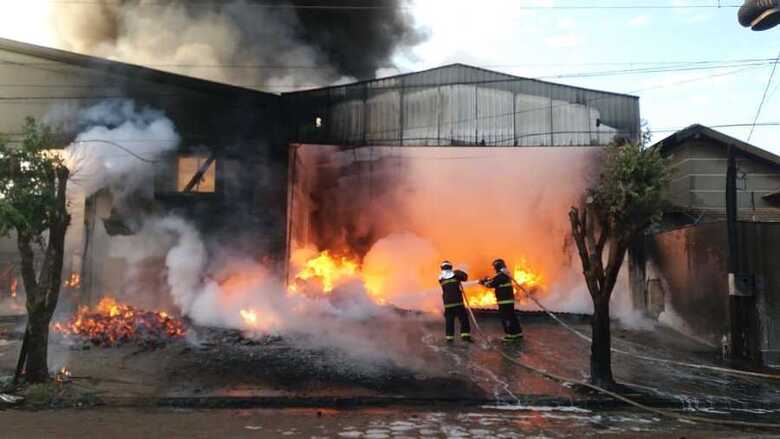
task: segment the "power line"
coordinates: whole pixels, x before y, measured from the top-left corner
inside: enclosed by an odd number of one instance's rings
[[[754,125],[758,121],[770,87],[777,67],[777,63],[780,62],[780,54],[779,52],[774,64],[767,83],[764,89],[761,100],[758,107],[754,120]],[[748,143],[753,135],[754,128],[752,128],[748,136]]]
[[[512,5],[512,9],[521,10],[636,10],[640,9],[649,10],[694,9],[729,9],[738,8],[742,5],[734,4],[678,4],[617,4],[607,5],[603,4],[575,5],[530,5],[526,4]],[[278,10],[339,11],[366,11],[389,10],[412,10],[415,6],[405,5],[359,5],[355,4],[321,5],[280,3],[244,3],[243,6],[259,9]],[[122,2],[114,1],[72,0],[49,0],[49,3],[58,4],[111,5],[121,6]],[[223,1],[207,0],[188,0],[187,7],[212,7],[225,5]],[[166,7],[171,6],[171,2],[161,1],[147,1],[132,5],[134,7]]]
[[[549,79],[590,78],[638,74],[646,74],[676,72],[723,69],[736,67],[755,66],[774,64],[776,60],[772,57],[764,60],[739,63],[730,63],[673,67],[651,67],[635,69],[628,69],[561,74],[537,76],[523,79],[536,79],[540,80]],[[85,89],[112,89],[121,88],[114,85],[66,84],[0,84],[0,87],[9,88],[62,88]],[[315,88],[323,86],[317,83],[297,83],[268,85],[260,83],[261,84],[237,84],[238,86],[265,89],[282,90]]]
[[[762,58],[720,59],[700,60],[660,61],[608,61],[565,63],[534,63],[512,64],[482,64],[473,66],[484,69],[507,68],[553,67],[626,65],[624,66],[659,65],[673,66],[705,64],[738,63],[767,62],[775,60],[775,57]],[[323,70],[332,69],[332,66],[322,65],[302,65],[292,64],[288,65],[276,64],[239,64],[229,63],[207,64],[173,63],[156,63],[134,64],[128,64],[153,68],[177,67],[186,68],[224,68],[247,69],[274,69],[297,70]],[[17,66],[52,66],[58,64],[54,61],[42,62],[14,62],[0,60],[0,64],[5,64]],[[396,66],[384,66],[382,68],[392,69]]]

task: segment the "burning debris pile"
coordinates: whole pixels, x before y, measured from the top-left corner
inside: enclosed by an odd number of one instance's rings
[[[170,340],[184,336],[186,332],[184,324],[181,320],[174,318],[163,312],[157,312],[140,310],[128,305],[120,304],[111,298],[103,298],[94,309],[83,307],[66,323],[57,322],[53,326],[54,332],[60,334],[66,338],[74,339],[97,346],[108,347],[131,343],[147,346],[159,346]]]

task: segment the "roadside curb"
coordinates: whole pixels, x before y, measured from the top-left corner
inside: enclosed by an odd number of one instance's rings
[[[181,408],[204,409],[238,409],[261,408],[277,409],[288,408],[321,408],[350,409],[368,407],[479,407],[486,406],[509,409],[532,409],[542,407],[592,409],[619,409],[631,406],[610,398],[589,398],[575,399],[556,397],[524,397],[516,400],[472,399],[427,397],[378,397],[374,396],[354,397],[216,397],[173,397],[151,398],[102,398],[97,402],[97,406],[119,408]],[[719,403],[714,401],[693,404],[678,400],[655,398],[639,398],[640,403],[651,407],[678,410],[767,410],[780,411],[780,403],[750,404]]]

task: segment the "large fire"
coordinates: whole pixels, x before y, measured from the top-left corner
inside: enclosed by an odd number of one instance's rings
[[[318,280],[322,286],[323,292],[330,293],[339,283],[356,279],[363,283],[369,296],[377,303],[384,305],[387,301],[384,286],[388,281],[377,274],[368,275],[361,269],[361,265],[357,260],[344,257],[335,257],[328,251],[324,251],[305,261],[291,283],[289,289],[291,293],[298,293],[300,289],[299,285],[313,279]],[[531,291],[539,291],[543,285],[543,278],[541,274],[533,269],[524,259],[513,265],[513,278],[521,285]],[[493,307],[497,305],[493,290],[469,281],[469,285],[464,288],[468,302],[473,307],[478,308]],[[524,294],[516,290],[516,299],[520,304],[524,304],[528,301]],[[436,289],[437,285],[434,278],[429,288]],[[242,312],[245,322],[250,323],[249,319]]]
[[[53,330],[57,333],[72,337],[78,337],[98,346],[113,346],[125,343],[158,343],[167,338],[177,338],[183,336],[186,331],[182,321],[172,317],[164,312],[156,312],[140,310],[128,305],[121,304],[112,298],[103,298],[95,308],[82,307],[68,322],[57,322],[53,324]]]
[[[317,279],[321,282],[323,291],[327,293],[331,292],[337,283],[344,280],[359,277],[359,264],[355,261],[343,256],[341,257],[336,257],[326,250],[315,257],[306,261],[296,278],[305,281],[312,279]]]
[[[477,308],[495,307],[497,304],[494,291],[478,284],[465,287],[466,297],[470,306]],[[541,275],[531,270],[525,262],[514,265],[513,277],[517,283],[531,291],[538,291],[542,284],[542,279]],[[517,303],[525,304],[528,300],[522,292],[515,288],[515,299]]]

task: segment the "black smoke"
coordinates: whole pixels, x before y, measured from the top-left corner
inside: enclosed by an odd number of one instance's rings
[[[70,13],[66,27],[71,48],[91,54],[111,57],[108,47],[125,47],[136,39],[154,38],[154,25],[149,25],[159,11],[159,29],[166,30],[176,26],[183,27],[181,16],[191,23],[215,22],[214,26],[228,26],[236,41],[227,42],[204,35],[199,45],[213,45],[219,63],[250,63],[275,67],[266,71],[243,73],[256,76],[259,83],[286,74],[276,64],[296,62],[290,70],[303,70],[311,66],[328,66],[332,70],[325,75],[301,74],[296,76],[322,81],[335,80],[345,76],[361,79],[373,78],[378,68],[392,67],[391,58],[395,52],[414,46],[425,38],[424,33],[416,28],[409,12],[405,7],[407,0],[242,0],[220,1],[183,0],[97,0],[83,7],[87,13]],[[191,31],[182,29],[183,47],[191,47],[195,38]],[[161,47],[160,63],[167,62]],[[148,32],[138,30],[144,26],[150,28]]]
[[[422,34],[415,29],[407,11],[403,9],[404,3],[400,0],[363,0],[339,1],[325,0],[314,1],[294,0],[290,3],[299,6],[334,6],[334,2],[341,6],[352,6],[374,8],[349,10],[339,9],[296,9],[296,14],[303,25],[301,37],[310,44],[318,46],[338,69],[343,73],[360,78],[372,77],[379,67],[390,67],[389,59],[398,48],[410,47],[422,41]]]

